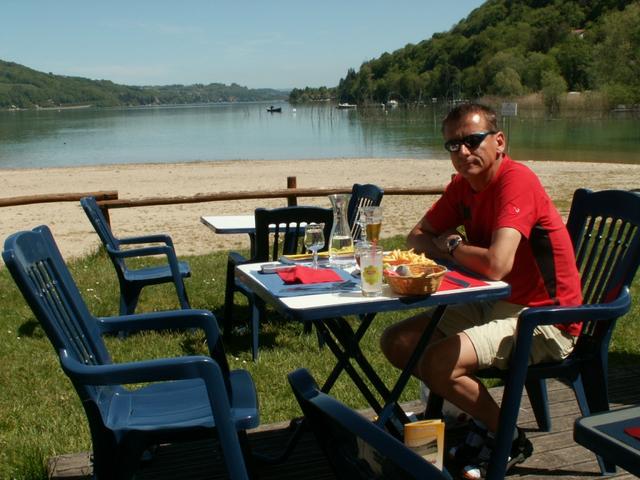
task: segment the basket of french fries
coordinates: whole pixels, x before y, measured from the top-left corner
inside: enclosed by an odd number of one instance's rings
[[[423,254],[416,254],[411,250],[407,251],[395,250],[384,257],[383,262],[385,264],[384,277],[386,281],[394,292],[401,295],[424,295],[436,292],[438,289],[446,272],[446,268],[437,264],[434,260],[428,258]]]

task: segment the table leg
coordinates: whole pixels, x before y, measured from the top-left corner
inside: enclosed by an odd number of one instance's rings
[[[389,397],[391,392],[368,361],[359,346],[360,341],[366,332],[376,314],[368,314],[360,317],[362,321],[355,332],[344,318],[329,319],[318,323],[327,345],[338,360],[336,365],[322,387],[322,391],[328,393],[343,370],[346,372],[363,395],[371,407],[378,413],[382,410],[382,405],[364,379],[368,380],[383,401]],[[396,403],[394,407],[397,416],[405,422],[409,421],[400,406]],[[351,362],[353,359],[364,375],[360,375]],[[397,427],[389,422],[389,426],[398,434],[402,434]]]
[[[387,423],[396,404],[400,396],[412,374],[417,363],[420,359],[430,339],[445,311],[447,305],[439,305],[435,310],[431,320],[422,334],[408,362],[397,381],[390,394],[386,399],[385,405],[380,413],[376,423],[382,425]]]
[[[250,232],[252,233],[248,233],[248,234],[250,241],[250,258],[255,258],[255,232]]]

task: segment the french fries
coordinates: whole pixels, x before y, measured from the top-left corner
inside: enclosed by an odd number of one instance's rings
[[[383,263],[390,265],[412,264],[431,265],[436,265],[435,261],[426,257],[423,253],[419,254],[415,253],[413,249],[405,250],[396,249],[390,252],[383,257]]]

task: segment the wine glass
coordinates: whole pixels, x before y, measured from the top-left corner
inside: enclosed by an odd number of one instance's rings
[[[316,223],[307,225],[305,229],[304,242],[305,247],[313,253],[312,268],[317,269],[318,267],[318,250],[324,247],[325,243],[324,230],[324,224],[314,224]]]

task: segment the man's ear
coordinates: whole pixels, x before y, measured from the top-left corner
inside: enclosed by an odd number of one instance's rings
[[[497,146],[497,153],[499,154],[503,154],[506,149],[506,139],[504,133],[505,132],[499,131],[495,134],[495,139]]]

